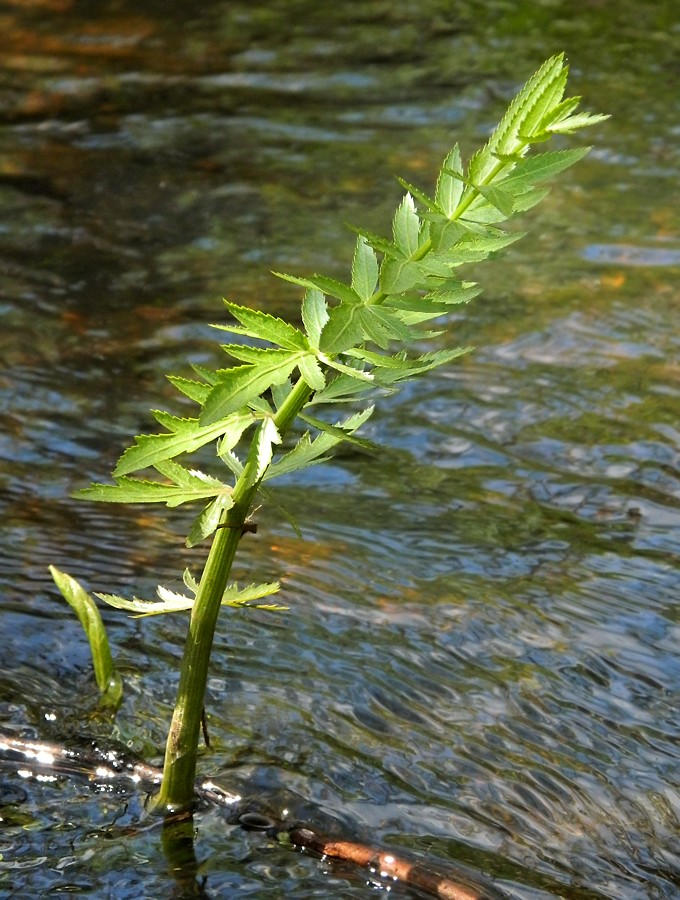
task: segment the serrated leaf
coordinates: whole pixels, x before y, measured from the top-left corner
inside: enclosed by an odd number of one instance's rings
[[[360,318],[365,338],[372,341],[383,349],[387,349],[390,342],[395,340],[408,341],[414,339],[417,335],[413,329],[403,323],[398,314],[393,311],[382,306],[370,306],[361,310]]]
[[[382,262],[380,274],[380,282],[381,290],[386,294],[397,294],[417,288],[421,288],[423,283],[423,273],[420,263],[402,258],[397,259],[385,257]]]
[[[586,147],[546,152],[520,160],[515,166],[511,174],[501,179],[498,183],[504,190],[518,193],[544,180],[555,176],[576,163],[588,153],[590,148]]]
[[[301,358],[299,366],[300,375],[310,387],[315,391],[323,390],[326,382],[324,374],[315,356],[310,353]]]
[[[189,569],[185,568],[182,576],[184,585],[195,595],[198,590],[199,584],[194,577]]]
[[[326,365],[351,378],[369,385],[373,385],[373,378],[372,374],[344,364],[337,359],[320,354],[320,358]],[[327,396],[326,391],[322,391],[323,395]]]
[[[327,378],[327,386],[322,392],[318,392],[310,399],[309,406],[314,405],[355,401],[358,395],[365,394],[373,388],[374,384],[373,376],[369,374],[366,379],[359,379],[355,376],[345,373],[352,370],[348,367],[343,367],[346,371],[338,369],[338,373],[335,377]]]
[[[422,191],[413,185],[398,176],[397,180],[404,189],[414,198],[420,201],[425,208],[435,213],[439,213],[438,207],[435,201]]]
[[[548,110],[560,103],[566,82],[567,71],[564,65],[564,53],[549,58],[527,82],[514,99],[487,144],[489,151],[498,154],[512,154],[516,152],[520,142],[518,138],[521,130],[529,132],[533,124],[538,125]]]
[[[221,601],[223,605],[238,607],[248,606],[252,608],[263,609],[275,611],[286,611],[288,607],[276,604],[262,604],[253,602],[278,592],[281,586],[279,581],[270,583],[252,584],[240,589],[237,583],[230,585],[225,591]]]
[[[291,450],[271,465],[265,476],[265,481],[283,475],[326,461],[329,457],[325,455],[341,441],[339,437],[324,430],[313,441],[310,437],[309,433],[305,433]],[[375,407],[371,406],[338,423],[336,427],[350,435],[369,419]]]
[[[191,368],[209,385],[213,385],[218,379],[220,370],[213,370],[199,364],[192,363]]]
[[[515,213],[519,213],[527,211],[540,202],[550,193],[550,187],[538,187],[524,192],[515,198],[514,203],[514,209]]]
[[[281,437],[272,419],[265,419],[259,427],[249,453],[245,469],[249,476],[248,481],[249,485],[254,485],[261,480],[273,457],[273,446],[281,443]]]
[[[442,264],[441,272],[446,272],[446,266],[456,266],[468,262],[475,262],[486,258],[493,253],[503,249],[523,237],[524,233],[520,232],[510,233],[498,232],[498,236],[490,237],[483,235],[471,235],[467,238],[458,242],[450,251],[437,257],[436,262]],[[432,274],[438,274],[433,265]]]
[[[154,466],[159,473],[175,483],[178,487],[189,490],[208,488],[213,488],[215,493],[220,493],[224,491],[230,492],[231,488],[223,483],[218,479],[204,473],[197,469],[188,469],[173,460],[158,461]]]
[[[508,218],[514,213],[514,204],[515,198],[513,193],[502,187],[490,185],[488,186],[480,186],[476,189],[482,197],[502,214],[504,218]]]
[[[292,283],[298,284],[307,288],[316,289],[327,295],[334,297],[345,303],[352,304],[358,304],[362,302],[361,299],[352,288],[344,283],[323,275],[314,275],[310,277],[299,277],[277,272],[272,272],[275,276]]]
[[[435,199],[440,210],[447,218],[451,218],[459,204],[464,188],[464,183],[461,156],[458,144],[456,144],[449,153],[445,159],[437,181]]]
[[[376,443],[369,440],[357,437],[338,425],[332,425],[324,421],[305,413],[301,413],[298,418],[317,429],[339,440],[348,442],[358,447],[367,452],[373,453],[379,451],[380,447]],[[370,407],[372,413],[373,407]]]
[[[270,466],[265,475],[264,480],[267,481],[279,476],[288,474],[313,465],[326,461],[330,458],[324,455],[328,450],[318,443],[322,434],[315,441],[311,440],[309,432],[305,432],[293,449],[277,460]]]
[[[467,288],[462,288],[432,291],[424,296],[417,294],[394,296],[387,298],[383,307],[397,310],[401,313],[418,313],[418,321],[422,321],[448,314],[450,306],[458,304],[466,303],[480,293],[481,288],[472,285]]]
[[[389,386],[410,379],[454,360],[474,349],[470,347],[459,347],[454,349],[438,351],[424,355],[418,358],[405,360],[403,365],[396,367],[386,367],[375,370],[376,380],[380,385]]]
[[[482,289],[480,286],[472,282],[462,282],[460,285],[452,289],[441,290],[427,294],[424,299],[447,305],[452,305],[466,303],[475,297],[478,296]]]
[[[320,344],[320,349],[326,354],[337,354],[361,342],[363,338],[363,331],[360,318],[360,307],[356,305],[342,304],[333,308],[329,312],[329,319],[322,333]]]
[[[233,448],[248,426],[255,421],[252,413],[240,411],[205,427],[200,426],[198,419],[182,419],[158,412],[154,414],[161,425],[173,429],[171,434],[142,435],[135,438],[136,444],[124,451],[114,471],[114,476],[126,475],[151,466],[184,453],[189,453],[220,437],[224,437]]]
[[[242,327],[219,324],[211,326],[219,329],[245,335],[263,340],[289,350],[297,350],[306,349],[307,343],[304,334],[298,329],[281,319],[257,310],[235,304],[225,299],[225,305],[235,319],[240,322]]]
[[[232,487],[223,484],[218,488],[197,478],[192,488],[121,476],[115,479],[116,485],[109,485],[94,483],[90,487],[74,492],[73,497],[99,502],[130,503],[164,503],[170,508],[189,502],[213,497],[220,492],[229,493]]]
[[[231,498],[221,495],[205,507],[193,522],[188,536],[185,543],[188,548],[191,548],[199,543],[214,533],[221,521],[224,513],[232,504]]]
[[[95,595],[110,606],[132,613],[134,618],[169,613],[185,612],[192,609],[195,601],[195,597],[178,593],[159,585],[156,590],[160,600],[154,601],[148,601],[134,597],[130,600],[114,594],[99,593]],[[232,584],[225,590],[221,601],[221,605],[241,607],[253,604],[254,601],[277,592],[280,588],[279,582],[260,584],[251,584],[241,590],[237,584]],[[277,605],[263,605],[255,604],[253,608],[272,609],[286,609]]]
[[[369,245],[360,235],[356,243],[352,266],[352,277],[351,286],[354,292],[364,301],[370,300],[375,291],[378,278],[378,264],[374,250]]]
[[[222,448],[221,444],[218,444],[218,455],[234,475],[237,479],[242,475],[244,466],[238,457],[229,448]]]
[[[207,426],[235,412],[273,385],[285,381],[297,366],[302,355],[302,351],[284,353],[270,350],[270,355],[257,365],[243,365],[225,371],[221,376],[220,380],[211,390],[204,404],[199,421],[202,426]]]
[[[315,288],[308,288],[303,298],[301,311],[302,319],[310,344],[313,348],[318,348],[322,331],[328,320],[329,316],[326,301],[322,292]]]
[[[281,384],[273,385],[271,389],[271,395],[275,410],[280,409],[283,404],[287,399],[292,389],[292,383],[290,379],[285,379]],[[270,414],[273,414],[273,410],[270,410]]]
[[[411,194],[407,193],[398,207],[393,220],[393,227],[394,243],[399,252],[407,259],[411,258],[418,250],[421,224]]]
[[[432,250],[435,254],[450,249],[462,237],[466,230],[463,224],[458,221],[452,221],[446,220],[441,217],[437,217],[436,221],[430,222],[430,233],[432,244]]]
[[[393,243],[385,238],[363,229],[350,225],[350,229],[360,236],[372,247],[376,250],[388,256],[395,256],[399,255]]]
[[[548,126],[545,131],[549,134],[569,134],[586,127],[605,121],[610,118],[608,115],[590,114],[585,112],[565,119]]]
[[[180,392],[201,405],[204,403],[211,390],[211,385],[178,376],[168,375],[167,378]]]
[[[266,348],[253,346],[246,344],[221,344],[221,349],[234,359],[245,363],[259,365],[264,359],[271,360],[274,358],[273,354],[279,354],[280,358],[285,358],[291,352],[286,349],[266,347]],[[219,370],[223,372],[228,370]]]

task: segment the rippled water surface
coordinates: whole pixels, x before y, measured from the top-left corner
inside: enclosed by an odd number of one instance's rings
[[[185,564],[199,570],[204,551],[183,549],[187,514],[92,506],[70,499],[70,491],[106,476],[132,435],[152,428],[149,407],[183,409],[163,375],[220,359],[208,323],[220,319],[222,295],[293,317],[299,305],[298,292],[269,276],[269,269],[346,275],[353,239],[345,221],[384,233],[401,192],[393,173],[426,187],[455,138],[470,152],[482,142],[521,82],[550,54],[565,49],[572,60],[572,91],[613,118],[587,135],[596,148],[523,223],[530,233],[507,257],[471,272],[486,288],[439,343],[477,345],[476,353],[383,401],[365,433],[388,448],[383,460],[343,451],[333,463],[283,482],[274,499],[298,518],[299,537],[276,506],[266,503],[237,563],[240,580],[283,580],[289,613],[227,613],[220,621],[207,703],[213,744],[201,770],[283,797],[305,821],[339,821],[343,833],[416,854],[438,866],[463,863],[488,875],[513,898],[672,898],[680,896],[680,340],[678,175],[680,31],[674,2],[608,4],[436,2],[403,3],[213,2],[191,4],[9,0],[0,11],[0,349],[0,499],[4,537],[0,557],[0,720],[5,731],[59,741],[81,733],[116,737],[153,763],[161,761],[186,623],[181,617],[138,621],[105,612],[127,688],[114,728],[98,715],[85,639],[48,578],[52,562],[96,589],[149,595],[157,582],[176,583]],[[183,896],[160,848],[160,828],[143,817],[139,798],[93,793],[83,781],[36,783],[7,770],[0,781],[0,895],[14,898],[70,893],[120,898]],[[199,819],[196,847],[207,896],[366,897],[365,873],[289,852],[209,811]]]

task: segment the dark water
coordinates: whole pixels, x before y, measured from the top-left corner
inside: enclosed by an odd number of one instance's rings
[[[208,702],[214,746],[201,770],[285,792],[308,818],[336,816],[348,832],[443,863],[466,863],[487,873],[514,898],[672,898],[680,896],[680,397],[678,151],[680,34],[675,3],[448,3],[227,3],[181,4],[15,0],[0,7],[0,277],[1,554],[0,724],[16,733],[58,739],[81,732],[115,736],[155,763],[161,759],[185,625],[181,617],[139,621],[105,612],[126,682],[126,699],[113,728],[98,715],[85,640],[48,579],[52,562],[98,589],[150,595],[157,581],[175,584],[185,564],[198,569],[203,552],[183,550],[186,516],[84,505],[68,498],[71,490],[106,476],[132,435],[152,427],[148,407],[179,408],[164,374],[217,358],[208,323],[219,319],[221,295],[294,316],[300,296],[268,270],[345,274],[353,242],[346,220],[383,233],[400,195],[394,172],[425,186],[456,137],[469,152],[482,141],[517,87],[549,54],[566,49],[573,64],[571,91],[614,118],[589,136],[596,149],[524,223],[531,233],[507,258],[474,272],[487,288],[441,343],[474,343],[477,353],[382,403],[366,433],[390,447],[384,465],[349,453],[280,487],[276,500],[296,513],[303,541],[271,505],[258,512],[259,534],[244,543],[237,574],[242,581],[283,578],[288,614],[228,613],[220,622]],[[144,819],[138,798],[94,793],[78,782],[34,783],[7,772],[1,777],[0,894],[12,898],[68,893],[131,898],[181,895],[160,848],[160,828]],[[209,896],[366,897],[371,891],[360,874],[287,851],[230,825],[216,810],[199,819],[196,851]]]

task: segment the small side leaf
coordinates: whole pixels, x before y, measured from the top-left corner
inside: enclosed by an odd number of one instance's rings
[[[105,706],[118,707],[122,698],[123,689],[121,676],[115,668],[105,627],[95,602],[75,578],[61,571],[54,566],[50,566],[49,570],[56,585],[64,598],[74,610],[86,634],[90,647],[97,685],[101,694],[101,701]]]
[[[372,453],[378,452],[381,448],[376,443],[366,439],[357,437],[352,434],[339,425],[331,425],[306,413],[301,413],[298,417],[308,424],[319,430],[340,441],[346,441],[353,445],[367,452]],[[369,407],[371,414],[374,407]]]

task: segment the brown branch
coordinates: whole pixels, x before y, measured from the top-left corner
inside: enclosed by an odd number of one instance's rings
[[[443,900],[501,900],[505,896],[490,885],[475,884],[463,876],[452,877],[439,873],[423,865],[398,856],[381,848],[357,842],[324,837],[316,834],[307,828],[301,827],[290,832],[289,837],[292,843],[304,850],[311,850],[322,857],[346,861],[368,869],[382,879],[395,879]]]
[[[438,872],[435,868],[372,845],[321,835],[302,825],[288,830],[286,824],[239,806],[242,799],[239,795],[207,779],[200,779],[196,785],[197,799],[235,811],[243,827],[270,832],[274,835],[287,834],[290,844],[298,849],[316,854],[323,858],[345,861],[369,870],[376,878],[397,880],[442,900],[506,900],[507,896],[481,877],[463,872]],[[0,761],[35,774],[56,773],[84,777],[93,782],[128,781],[130,785],[150,792],[157,788],[162,778],[162,770],[130,757],[125,750],[112,749],[95,741],[80,743],[77,748],[17,738],[0,733]]]

